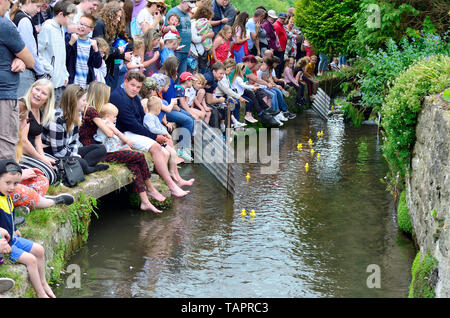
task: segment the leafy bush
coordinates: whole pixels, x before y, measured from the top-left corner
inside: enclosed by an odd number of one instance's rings
[[[404,190],[401,194],[399,198],[399,203],[397,211],[397,222],[399,227],[403,232],[407,233],[412,234],[412,226],[408,208],[406,200],[406,190]]]
[[[416,140],[415,130],[418,115],[421,110],[424,97],[428,95],[444,91],[444,89],[450,86],[450,57],[441,55],[423,58],[411,66],[408,70],[401,73],[395,80],[394,85],[390,90],[384,101],[381,111],[384,142],[382,147],[384,156],[389,166],[390,170],[386,178],[388,182],[388,188],[394,189],[404,181],[405,173],[410,167],[411,152]]]
[[[364,75],[361,81],[362,106],[374,108],[375,113],[379,111],[386,95],[390,87],[399,73],[407,68],[416,60],[423,57],[441,54],[450,55],[450,44],[447,40],[435,35],[427,34],[417,38],[413,38],[410,40],[404,37],[399,46],[393,39],[387,41],[385,50],[379,49],[378,52],[372,51],[369,52],[363,70]]]

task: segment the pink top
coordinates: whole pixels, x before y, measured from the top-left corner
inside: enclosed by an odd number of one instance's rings
[[[284,79],[285,83],[289,83],[298,84],[294,77],[293,76],[293,72],[291,68],[290,67],[286,67],[284,73]]]
[[[219,60],[217,61],[223,62],[228,58],[230,51],[230,42],[228,39],[226,42],[216,48],[216,58]]]

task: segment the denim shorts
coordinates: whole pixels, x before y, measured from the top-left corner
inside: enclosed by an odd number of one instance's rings
[[[24,252],[30,252],[34,243],[30,240],[20,237],[14,237],[11,242],[11,246],[12,250],[10,254],[9,253],[9,258],[12,262],[16,262]]]

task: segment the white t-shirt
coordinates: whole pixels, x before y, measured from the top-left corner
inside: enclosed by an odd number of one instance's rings
[[[189,107],[192,107],[194,103],[194,101],[196,97],[197,91],[192,87],[185,89],[185,96],[188,97],[188,103]]]
[[[150,25],[152,25],[155,21],[155,19],[146,8],[143,8],[139,13],[137,17],[137,28],[138,34],[142,34],[143,33],[142,29],[142,25],[143,23],[147,23]],[[158,29],[159,29],[159,24],[157,24],[155,28]]]

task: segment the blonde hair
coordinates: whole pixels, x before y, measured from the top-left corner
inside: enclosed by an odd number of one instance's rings
[[[236,65],[236,62],[234,58],[229,58],[225,59],[223,63],[225,67],[226,68],[233,67],[233,69]]]
[[[228,25],[225,25],[218,33],[217,35],[221,36],[224,40],[225,38],[225,34],[230,31],[232,31],[232,27]]]
[[[31,107],[30,96],[33,89],[38,86],[43,86],[47,87],[49,91],[47,101],[45,105],[42,113],[41,124],[42,126],[46,126],[54,119],[55,107],[55,100],[54,87],[51,81],[47,79],[41,79],[34,82],[27,91],[24,97],[26,106],[28,111],[31,111]]]
[[[139,36],[137,36],[133,38],[133,49],[135,50],[139,50],[143,48],[145,48],[145,44],[143,38]]]
[[[86,94],[86,90],[81,87],[80,85],[76,84],[70,84],[64,91],[61,98],[61,104],[60,104],[66,124],[67,130],[70,133],[75,126],[81,126],[81,119],[79,115],[78,108],[78,104],[79,100],[82,96]]]
[[[195,73],[194,76],[196,79],[197,77],[197,82],[201,84],[203,86],[205,86],[207,82],[206,79],[203,74],[199,73]]]
[[[235,68],[233,76],[231,83],[233,83],[236,78],[239,77],[244,78],[245,74],[246,65],[243,63],[238,63]]]
[[[93,39],[98,42],[98,47],[100,51],[105,51],[105,55],[104,59],[106,60],[108,57],[110,53],[110,47],[109,45],[104,38],[101,37],[97,37]]]
[[[85,112],[89,107],[93,107],[98,113],[101,113],[103,106],[108,103],[110,95],[111,88],[106,84],[99,82],[95,81],[90,83],[87,94],[87,104]]]
[[[100,116],[103,117],[106,115],[110,115],[117,116],[119,112],[118,108],[113,104],[111,103],[107,103],[103,105],[102,109],[99,113]]]
[[[155,96],[151,96],[153,97],[148,98],[147,105],[147,111],[150,112],[152,111],[150,110],[154,110],[155,112],[155,114],[159,114],[161,111],[162,105],[163,105],[162,101],[159,97]],[[156,111],[157,109],[158,111],[157,113]]]

